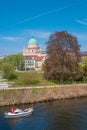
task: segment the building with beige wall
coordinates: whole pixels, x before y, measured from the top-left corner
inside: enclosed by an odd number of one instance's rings
[[[23,54],[25,61],[24,66],[25,70],[34,70],[32,69],[37,70],[41,70],[42,65],[45,60],[46,54],[45,52],[40,49],[42,48],[40,48],[38,43],[35,37],[33,37],[33,36],[29,39],[28,44],[25,50],[23,50]]]

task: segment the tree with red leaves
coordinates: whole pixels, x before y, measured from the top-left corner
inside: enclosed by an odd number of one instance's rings
[[[49,39],[47,43],[47,56],[45,61],[44,70],[44,74],[46,79],[57,81],[59,80],[61,83],[65,80],[70,80],[68,79],[77,80],[79,79],[81,74],[80,75],[80,71],[79,64],[78,64],[80,60],[80,47],[77,40],[76,36],[70,35],[72,34],[65,32],[67,31],[63,31],[61,32],[57,32],[51,35],[50,35]]]

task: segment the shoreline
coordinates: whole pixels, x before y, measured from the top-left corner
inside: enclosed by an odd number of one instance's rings
[[[46,86],[30,87],[8,88],[0,89],[0,106],[15,105],[29,103],[31,104],[32,103],[47,101],[57,100],[66,99],[76,98],[83,97],[87,96],[87,84],[72,84],[70,85],[64,85],[50,86]]]

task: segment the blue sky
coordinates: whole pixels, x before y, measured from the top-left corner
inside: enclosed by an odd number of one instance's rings
[[[32,33],[33,33],[37,40],[40,46],[44,51],[46,48],[46,41],[47,41],[50,34],[55,32],[64,30],[76,36],[77,36],[79,44],[81,45],[81,51],[87,51],[87,0],[60,0],[62,1],[56,0],[1,0],[0,3],[0,56],[12,54],[15,54],[23,51],[23,49],[27,47],[28,41],[32,35]]]

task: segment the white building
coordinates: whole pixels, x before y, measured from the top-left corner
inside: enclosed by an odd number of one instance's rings
[[[0,56],[0,60],[3,60],[4,58],[4,56]]]
[[[46,54],[46,53],[42,51],[38,44],[36,39],[32,36],[28,42],[28,45],[26,49],[24,51],[23,49],[23,54],[25,61],[25,70],[33,70],[31,69],[37,70],[41,70],[42,64],[45,60]]]

